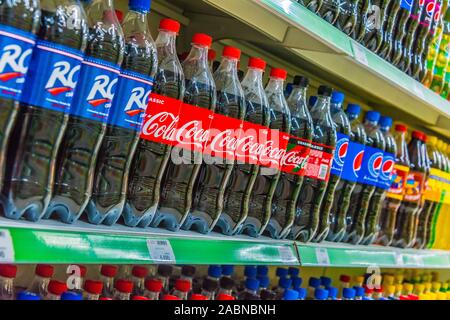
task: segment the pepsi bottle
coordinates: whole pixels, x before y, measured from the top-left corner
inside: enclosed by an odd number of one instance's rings
[[[350,36],[354,31],[358,22],[361,17],[358,16],[358,7],[361,0],[347,0],[341,2],[339,11],[339,15],[334,24],[337,28],[346,34]]]
[[[182,228],[188,230],[193,228],[201,233],[207,233],[211,231],[217,223],[223,210],[225,192],[234,166],[234,162],[223,158],[204,155],[204,162],[200,171],[192,207],[192,211]],[[244,94],[237,73],[237,66],[241,53],[239,49],[227,46],[223,48],[222,61],[219,67],[214,74],[214,79],[217,90],[217,97],[215,113],[243,121],[245,114],[245,107]],[[218,225],[218,230],[228,233],[231,227],[231,221],[221,220],[222,223]]]
[[[107,219],[109,223],[114,223],[122,214],[126,198],[128,175],[133,157],[138,143],[142,124],[157,68],[156,48],[148,27],[148,14],[150,10],[150,0],[129,0],[129,11],[125,17],[122,26],[125,38],[125,51],[115,97],[112,104],[105,135],[99,152],[93,185],[92,195],[86,210],[90,221],[98,221]],[[125,214],[124,219],[125,224],[129,226],[148,226],[153,215],[134,215]]]
[[[37,45],[33,51],[33,55],[22,95],[22,102],[15,130],[11,139],[8,155],[7,177],[3,191],[4,197],[2,201],[6,217],[17,219],[23,216],[28,219],[35,221],[41,219],[48,206],[52,193],[57,153],[68,122],[68,114],[74,101],[73,97],[78,79],[83,52],[86,48],[87,24],[83,8],[78,1],[64,1],[42,1],[41,23],[38,35]]]
[[[400,0],[400,7],[396,16],[394,23],[393,36],[394,34],[392,52],[390,56],[388,56],[389,61],[394,65],[397,65],[402,58],[404,51],[404,40],[406,35],[408,31],[407,26],[409,26],[413,7],[414,3],[420,0]]]
[[[305,177],[297,202],[296,215],[290,238],[305,242],[311,241],[314,237],[318,229],[321,214],[321,206],[327,187],[327,181]],[[313,142],[319,144],[328,146],[333,149],[336,145],[337,135],[330,111],[330,98],[332,93],[332,89],[326,86],[320,86],[318,90],[318,99],[315,105],[311,110],[311,116],[314,124],[313,131]],[[328,171],[325,175],[328,176]]]
[[[358,176],[361,169],[365,146],[366,136],[364,127],[358,119],[360,114],[361,109],[359,105],[353,104],[347,106],[346,112],[351,128],[350,139],[347,150],[344,149],[341,154],[346,154],[340,182],[336,190],[330,216],[330,223],[329,232],[327,236],[328,241],[340,242],[344,236],[346,229],[346,214],[350,204],[352,194],[355,187],[361,188],[358,181]]]
[[[162,219],[157,219],[151,224],[155,227],[161,225],[172,231],[177,231],[186,220],[191,211],[195,184],[201,167],[201,154],[196,151],[190,151],[176,147],[172,150],[171,156],[182,161],[176,163],[170,160],[167,168],[162,186],[161,196],[159,209]],[[216,87],[208,63],[208,50],[212,43],[212,38],[205,34],[198,33],[193,36],[192,44],[192,48],[186,60],[182,63],[185,79],[184,103],[214,111],[216,104]]]
[[[98,154],[106,129],[106,125],[117,85],[124,52],[124,38],[122,29],[117,19],[112,0],[93,0],[86,9],[89,23],[89,34],[86,52],[80,74],[79,80],[82,85],[77,88],[74,97],[67,129],[59,150],[55,176],[54,193],[45,217],[48,218],[55,214],[62,222],[71,223],[77,220],[85,210],[91,196],[93,186],[95,167]],[[96,224],[102,223],[111,224],[118,219],[114,216],[93,216],[88,216],[90,222]]]
[[[13,1],[3,1],[0,5],[0,116],[0,190],[2,190],[5,171],[6,161],[6,157],[8,150],[8,145],[19,111],[20,100],[33,50],[36,40],[36,33],[38,30],[40,14],[40,5],[38,0],[15,0]]]
[[[265,185],[265,177],[259,174],[260,170],[259,166],[255,164],[237,163],[234,167],[225,195],[224,205],[224,209],[219,219],[218,226],[224,225],[228,224],[228,228],[221,228],[223,233],[229,235],[242,232],[249,233],[255,236],[261,228],[261,219],[256,215],[257,211],[250,210],[252,194],[254,189]],[[251,123],[267,127],[269,124],[269,111],[267,98],[263,89],[262,79],[266,64],[264,60],[257,58],[250,58],[247,73],[241,84],[243,89],[246,106],[246,114],[244,120]]]
[[[275,192],[272,204],[272,214],[268,225],[266,231],[272,238],[279,239],[285,238],[289,233],[295,218],[297,208],[296,204],[304,178],[303,176],[285,172],[282,172]],[[307,78],[297,75],[294,79],[294,86],[291,94],[287,101],[288,106],[291,114],[291,136],[298,139],[291,139],[288,147],[298,160],[296,160],[296,170],[301,170],[306,164],[308,157],[301,153],[306,149],[296,150],[296,146],[301,146],[308,145],[312,138],[313,123],[307,107],[306,97],[306,93],[309,83]],[[286,157],[289,159],[289,152]]]
[[[367,214],[365,226],[364,238],[361,244],[368,245],[373,243],[377,235],[377,230],[381,209],[386,197],[386,191],[390,188],[391,184],[392,172],[395,164],[396,146],[395,140],[389,131],[392,125],[392,118],[381,116],[379,123],[379,131],[381,131],[385,141],[385,150],[378,180],[373,196],[372,196]]]
[[[125,220],[130,220],[141,216],[146,225],[152,219],[154,226],[158,226],[162,220],[169,219],[170,213],[164,214],[157,210],[160,199],[161,186],[163,182],[163,177],[167,167],[170,156],[171,147],[169,145],[141,139],[139,142],[130,173],[126,204],[124,211]],[[181,101],[183,98],[185,87],[184,75],[180,62],[176,53],[176,38],[180,28],[180,24],[176,21],[169,19],[161,19],[159,27],[159,34],[156,40],[156,44],[158,56],[158,70],[156,76],[153,92],[160,95]]]
[[[318,242],[324,241],[328,234],[330,226],[331,216],[334,216],[332,209],[335,197],[340,197],[340,193],[345,183],[341,178],[348,149],[351,132],[351,126],[349,120],[342,107],[344,99],[344,94],[341,92],[333,91],[331,98],[330,111],[335,127],[337,138],[331,170],[327,188],[326,195],[322,203],[320,220],[318,230],[313,241]]]
[[[377,127],[380,116],[378,112],[372,111],[368,111],[365,117],[364,126],[366,133],[366,138],[364,154],[361,171],[358,181],[361,183],[354,189],[347,214],[347,230],[345,235],[343,241],[358,245],[362,240],[364,236],[366,217],[369,209],[370,201],[375,191],[378,181],[383,160],[385,145],[384,137]]]

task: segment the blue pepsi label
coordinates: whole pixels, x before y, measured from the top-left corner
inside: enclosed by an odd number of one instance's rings
[[[29,105],[36,106],[48,109],[68,113],[74,96],[74,91],[77,83],[81,64],[83,60],[81,51],[73,49],[42,40],[38,40],[35,48],[33,52],[32,60],[26,80],[25,89],[22,95],[21,101]]]
[[[412,9],[413,3],[414,0],[401,0],[401,2],[400,7],[409,11],[413,10]]]
[[[377,186],[380,188],[387,190],[391,187],[392,179],[392,174],[395,164],[395,157],[392,153],[384,152],[383,160],[381,168]]]
[[[349,137],[346,135],[338,132],[337,135],[337,141],[332,164],[331,170],[330,172],[332,175],[341,176],[343,169],[345,160],[348,152],[349,142]]]
[[[3,25],[0,25],[0,97],[18,100],[20,99],[29,67],[35,42],[35,35],[23,31],[15,28]]]
[[[105,123],[107,122],[112,103],[117,87],[118,79],[120,72],[117,65],[98,59],[90,57],[86,57],[81,68],[79,81],[82,85],[77,88],[71,110],[71,114],[77,116]]]
[[[359,179],[363,161],[365,149],[365,145],[351,141],[350,140],[347,153],[341,178],[342,179],[353,182],[357,182]]]
[[[145,112],[148,104],[153,85],[153,78],[129,71],[123,70],[120,75],[118,85],[116,92],[116,98],[113,100],[112,109],[109,116],[108,123],[112,125],[119,126],[127,129],[131,129],[136,131],[140,131],[145,116]]]
[[[358,182],[370,185],[377,186],[380,173],[383,161],[384,152],[379,149],[367,146],[366,146],[365,150],[361,169],[361,173]]]

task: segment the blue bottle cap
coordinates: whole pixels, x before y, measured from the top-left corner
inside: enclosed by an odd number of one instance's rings
[[[374,122],[378,122],[381,116],[379,112],[373,111],[368,111],[365,116],[365,119],[368,121]]]
[[[234,270],[234,266],[232,265],[223,265],[221,266],[222,270],[222,275],[227,276],[231,276],[233,274]]]
[[[337,91],[333,91],[331,98],[331,103],[335,104],[339,104],[343,103],[345,97],[344,93]]]
[[[334,299],[336,299],[338,294],[338,288],[334,287],[330,287],[332,286],[326,288],[328,291],[328,297]]]
[[[300,271],[298,268],[294,267],[290,267],[289,266],[288,271],[289,276],[293,277],[297,277],[299,275]]]
[[[270,279],[266,276],[265,275],[263,276],[258,276],[257,279],[259,280],[260,284],[259,283],[260,288],[268,288],[268,287],[270,283]]]
[[[307,294],[307,292],[306,288],[297,288],[297,290],[299,294],[298,299],[305,299]]]
[[[321,286],[326,287],[327,287],[331,286],[332,280],[331,278],[323,276],[320,277]]]
[[[129,9],[135,11],[141,12],[144,13],[150,12],[151,4],[151,0],[129,0]]]
[[[266,266],[258,266],[257,269],[257,275],[262,276],[267,276],[268,274],[269,268]]]
[[[300,277],[291,277],[292,282],[292,286],[294,289],[299,288],[302,284],[302,278]]]
[[[308,102],[309,106],[312,107],[314,106],[318,99],[317,96],[310,96]]]
[[[284,277],[288,276],[288,270],[286,268],[278,267],[276,270],[276,276],[280,277]]]
[[[356,286],[354,287],[355,291],[355,296],[359,297],[364,296],[365,290],[364,288],[359,286]]]
[[[217,265],[210,265],[208,269],[208,274],[210,277],[219,278],[222,274],[222,270],[221,266]]]
[[[384,116],[381,116],[379,122],[380,127],[389,127],[389,128],[391,127],[393,122],[392,118]]]
[[[65,291],[61,296],[61,300],[82,300],[82,294],[80,293],[69,291]]]
[[[17,296],[17,300],[41,300],[40,296],[34,293],[23,291],[25,292],[20,292]]]
[[[309,280],[309,286],[315,288],[319,287],[321,283],[320,279],[319,278],[311,277]]]
[[[328,291],[324,289],[318,288],[316,288],[314,294],[316,300],[326,300],[328,297]]]
[[[361,111],[361,109],[360,105],[356,104],[348,104],[347,107],[346,112],[350,114],[359,115]]]
[[[291,287],[292,283],[292,280],[289,278],[285,277],[281,277],[279,280],[279,287],[284,288],[282,289],[287,289]]]
[[[245,287],[250,290],[255,291],[259,288],[259,281],[257,279],[253,278],[247,278],[245,282]]]
[[[354,299],[356,293],[355,289],[351,288],[343,288],[343,297],[347,299]]]
[[[297,300],[299,296],[299,293],[295,290],[287,289],[286,291],[285,289],[283,296],[283,300]]]
[[[254,278],[256,276],[257,272],[257,270],[255,266],[246,266],[244,270],[244,273],[245,277],[250,278]]]

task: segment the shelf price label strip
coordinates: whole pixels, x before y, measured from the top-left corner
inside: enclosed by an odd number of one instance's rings
[[[0,263],[10,263],[14,262],[14,249],[12,240],[10,232],[6,229],[0,229]]]

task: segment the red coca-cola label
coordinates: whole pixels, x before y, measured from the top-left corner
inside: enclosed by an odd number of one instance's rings
[[[306,164],[305,176],[315,179],[319,180],[328,181],[330,174],[331,167],[333,156],[334,150],[332,147],[316,143],[312,143],[307,165]]]
[[[311,150],[311,141],[293,137],[291,136],[285,153],[281,161],[281,170],[289,173],[304,176],[309,159]]]

